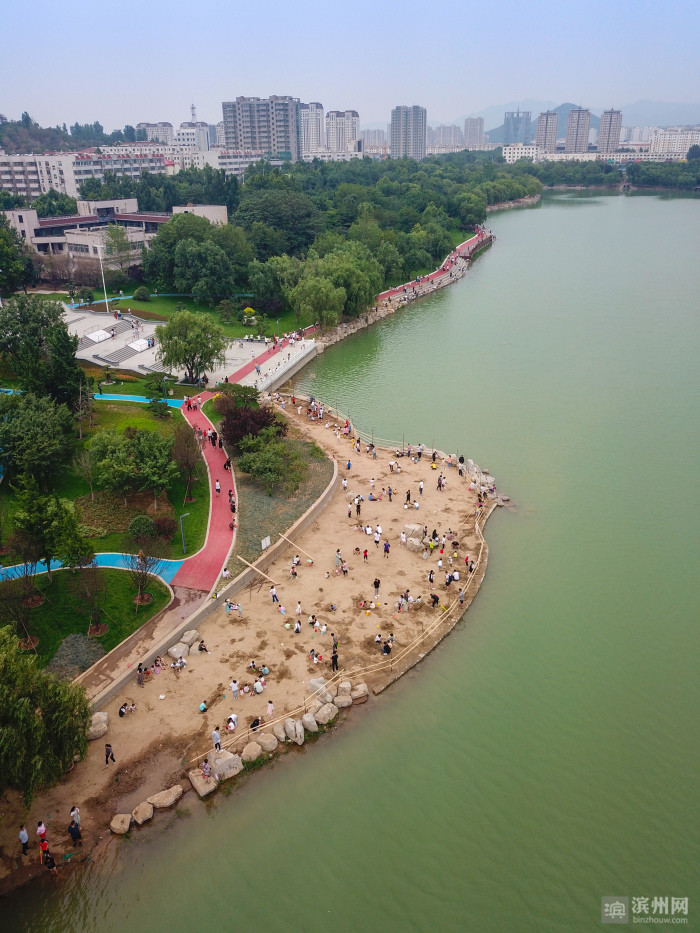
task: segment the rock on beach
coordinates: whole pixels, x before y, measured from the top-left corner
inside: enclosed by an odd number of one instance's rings
[[[183,789],[181,785],[177,784],[158,793],[147,798],[147,802],[157,809],[170,807],[183,795]]]

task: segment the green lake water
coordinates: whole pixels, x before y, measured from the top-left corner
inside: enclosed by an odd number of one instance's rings
[[[462,453],[491,471],[514,508],[497,512],[486,527],[491,556],[483,589],[459,628],[414,671],[375,701],[347,716],[335,733],[253,777],[244,787],[205,804],[189,797],[179,813],[157,814],[155,824],[108,848],[107,854],[54,883],[50,878],[3,901],[3,928],[17,930],[134,931],[259,928],[269,931],[598,931],[603,895],[670,898],[689,898],[689,930],[700,929],[698,778],[700,771],[699,711],[700,403],[700,275],[700,199],[575,193],[549,196],[536,209],[499,213],[489,219],[498,240],[462,281],[332,348],[300,376],[297,384],[349,414],[361,430]]]

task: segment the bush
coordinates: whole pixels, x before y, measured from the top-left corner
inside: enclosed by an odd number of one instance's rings
[[[148,515],[142,514],[134,517],[129,525],[129,532],[132,537],[138,540],[142,538],[151,539],[156,536],[156,529],[154,521]]]
[[[177,529],[177,521],[173,518],[168,516],[154,518],[153,523],[156,535],[160,538],[170,541],[174,536]]]
[[[139,301],[146,302],[150,300],[150,291],[144,286],[139,286],[134,292],[133,296],[134,300]]]

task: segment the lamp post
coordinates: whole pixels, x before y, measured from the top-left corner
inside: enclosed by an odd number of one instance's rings
[[[183,550],[183,554],[186,554],[186,546],[184,529],[183,520],[184,518],[189,516],[190,513],[184,513],[179,518],[181,530],[182,544]]]
[[[109,307],[108,303],[106,287],[103,264],[102,257],[102,244],[97,244],[98,257],[100,266],[101,274],[103,285],[103,289],[105,298],[105,302],[107,314],[109,314]]]

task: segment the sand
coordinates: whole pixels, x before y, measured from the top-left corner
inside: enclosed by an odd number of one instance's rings
[[[353,682],[366,681],[373,692],[379,691],[413,664],[450,630],[474,597],[486,567],[486,549],[480,550],[475,531],[476,497],[455,469],[439,459],[434,470],[427,455],[418,462],[399,457],[400,474],[390,472],[391,451],[378,450],[376,460],[364,448],[355,453],[350,438],[336,436],[333,420],[313,421],[287,403],[285,414],[339,463],[337,487],[329,504],[316,521],[266,573],[275,581],[284,615],[270,597],[270,581],[265,578],[231,598],[240,599],[244,614],[226,613],[223,604],[198,628],[208,652],[194,651],[180,676],[166,669],[140,689],[135,681],[104,708],[111,714],[107,736],[90,743],[88,753],[59,786],[41,794],[26,814],[17,793],[6,793],[2,799],[0,891],[24,882],[40,871],[34,833],[38,819],[45,820],[53,854],[75,851],[66,832],[71,805],[81,806],[84,853],[91,850],[109,831],[109,822],[116,812],[128,812],[146,797],[177,782],[189,787],[186,777],[192,761],[212,747],[210,732],[220,726],[224,746],[238,751],[246,741],[248,724],[256,717],[267,719],[268,700],[273,702],[275,719],[300,706],[309,692],[308,681],[315,676],[331,677],[331,632],[337,637],[340,672],[361,669],[384,659],[375,635],[395,635],[393,658],[444,614],[429,607],[429,592],[439,593],[442,607],[455,606],[434,634],[393,668],[350,677]],[[442,535],[451,529],[459,543],[453,569],[460,570],[461,581],[445,589],[444,571],[437,571],[438,549],[427,558],[400,545],[400,534],[406,523],[418,523]],[[252,684],[251,660],[270,669],[264,693],[231,699],[230,680]],[[481,561],[470,582],[463,608],[457,605],[458,589],[466,583],[465,557],[476,558],[481,552]],[[398,614],[395,603],[407,587],[414,598],[422,596],[423,605]],[[21,821],[28,825],[31,855],[22,859],[17,834]],[[348,515],[349,492],[364,495],[360,519]],[[368,501],[372,478],[376,495],[390,485],[397,490],[391,503],[385,494],[380,501]],[[358,521],[382,528],[380,545],[358,528]],[[381,580],[379,605],[369,610],[360,603],[374,600],[374,577]],[[239,726],[231,736],[224,733],[227,715],[237,713]],[[112,743],[117,764],[104,765],[104,741]],[[118,708],[127,699],[138,707],[134,713],[119,719]],[[301,559],[297,579],[290,579],[291,559],[298,553]],[[301,606],[302,633],[292,632],[298,601]],[[324,635],[306,621],[312,613],[327,627]],[[347,564],[347,576],[335,566],[337,548]],[[408,489],[421,508],[403,508]],[[447,476],[446,492],[436,491],[438,474]],[[448,546],[442,556],[446,568],[455,548]],[[234,577],[243,567],[234,558],[229,565]],[[324,659],[315,665],[309,657],[312,649]],[[382,550],[385,539],[391,544],[388,559]],[[436,573],[433,587],[427,582],[430,568]],[[210,707],[207,713],[198,711],[203,699]],[[340,486],[343,477],[349,482],[347,495]],[[422,497],[417,486],[421,479],[425,483]],[[244,521],[245,501],[239,503]]]

